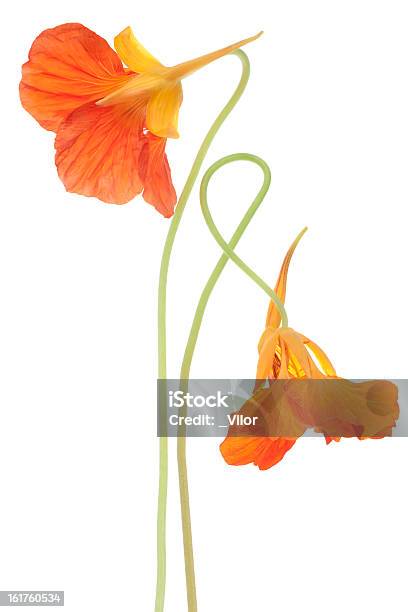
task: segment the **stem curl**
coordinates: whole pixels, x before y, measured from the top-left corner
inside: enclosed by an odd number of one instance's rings
[[[202,322],[207,304],[214,288],[229,259],[231,259],[272,298],[280,309],[283,320],[287,325],[287,317],[285,309],[272,289],[235,254],[234,250],[253,217],[264,199],[269,189],[271,181],[271,174],[268,166],[265,161],[254,155],[243,153],[241,154],[234,154],[223,158],[211,166],[204,177],[201,187],[201,205],[211,232],[224,251],[213,270],[201,294],[190,330],[180,374],[180,379],[184,380],[189,378],[192,360]],[[218,169],[227,164],[236,161],[248,161],[259,166],[263,173],[263,183],[251,205],[242,219],[229,242],[225,242],[212,220],[208,207],[207,198],[207,189],[210,178]]]
[[[281,316],[282,322],[282,327],[287,327],[288,323],[287,313],[283,304],[273,289],[240,258],[234,251],[234,245],[225,241],[218,229],[211,214],[208,204],[208,187],[211,180],[215,173],[225,165],[238,161],[248,161],[257,165],[261,168],[264,173],[264,185],[266,190],[260,200],[256,199],[248,210],[240,225],[243,229],[239,236],[238,240],[262,202],[269,188],[271,180],[271,175],[270,170],[265,161],[254,155],[241,153],[228,156],[222,158],[213,164],[206,172],[202,180],[200,190],[200,199],[201,209],[208,228],[216,241],[227,256],[273,300]]]

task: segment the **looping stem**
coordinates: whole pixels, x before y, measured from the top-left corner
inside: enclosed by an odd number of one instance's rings
[[[256,156],[242,153],[228,156],[222,158],[213,164],[206,172],[202,180],[200,190],[200,200],[202,212],[207,225],[214,238],[227,256],[273,300],[281,316],[282,322],[282,327],[287,327],[288,323],[287,313],[282,302],[271,287],[248,266],[233,250],[233,245],[227,243],[222,236],[217,227],[211,214],[208,204],[208,186],[214,174],[225,165],[238,161],[248,161],[257,165],[263,170],[264,174],[265,184],[268,183],[266,191],[269,189],[271,178],[270,170],[265,161]],[[259,202],[255,201],[248,210],[239,227],[244,226],[244,231],[262,201],[263,197]]]
[[[200,192],[202,208],[212,233],[224,251],[213,270],[201,294],[190,331],[185,351],[180,375],[180,379],[184,380],[189,378],[192,359],[206,307],[213,290],[229,259],[233,260],[251,278],[278,304],[281,303],[272,289],[235,254],[234,250],[253,217],[264,199],[270,187],[271,177],[269,168],[265,161],[255,155],[247,154],[235,154],[223,158],[211,166],[203,179]],[[242,219],[229,242],[225,242],[212,220],[209,212],[207,200],[207,189],[210,178],[218,169],[227,164],[236,161],[248,161],[254,163],[260,167],[264,176],[262,185],[251,205]],[[283,319],[287,322],[287,317],[283,305],[281,305],[281,312]]]

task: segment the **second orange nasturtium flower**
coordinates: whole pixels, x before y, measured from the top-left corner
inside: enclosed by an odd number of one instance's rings
[[[173,214],[176,201],[176,195],[165,150],[167,138],[178,138],[178,114],[182,99],[181,80],[209,63],[256,39],[259,35],[239,42],[220,50],[172,67],[164,66],[140,44],[129,27],[115,37],[115,52],[104,39],[81,24],[70,22],[42,32],[35,40],[29,53],[29,61],[23,66],[20,96],[23,106],[44,128],[55,132],[56,166],[60,177],[68,191],[98,198],[107,203],[124,204],[143,191],[143,198],[167,218]]]
[[[238,414],[245,416],[258,416],[258,426],[256,430],[250,428],[230,427],[229,434],[219,447],[226,462],[232,465],[242,465],[253,463],[264,471],[281,461],[286,453],[305,432],[309,428],[325,435],[327,443],[342,437],[378,438],[390,435],[399,414],[396,386],[390,382],[381,380],[356,383],[339,378],[331,362],[323,350],[313,341],[291,328],[280,327],[281,316],[275,304],[271,300],[266,321],[266,327],[258,345],[259,355],[256,378],[257,384],[252,397],[244,403]],[[284,260],[274,291],[283,304],[285,299],[288,269],[294,251],[303,233],[302,232],[291,246]],[[265,387],[264,381],[278,381]]]

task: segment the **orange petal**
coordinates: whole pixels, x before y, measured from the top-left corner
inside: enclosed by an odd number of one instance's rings
[[[270,376],[271,370],[272,370],[276,351],[279,341],[279,336],[277,332],[267,327],[262,335],[258,346],[259,356],[257,367],[256,378],[258,380],[263,380]]]
[[[139,171],[139,159],[145,138],[143,133],[144,107],[132,108],[122,105],[111,107],[100,107],[90,103],[73,112],[59,128],[55,141],[57,170],[60,177],[68,191],[88,196],[94,196],[107,203],[124,204],[142,191],[143,185]]]
[[[303,336],[303,340],[306,345],[310,349],[317,359],[320,365],[324,372],[327,376],[336,377],[336,372],[330,360],[324,351],[315,343],[309,339]]]
[[[172,182],[171,173],[166,154],[165,153],[166,139],[157,137],[152,134],[148,133],[140,156],[140,162],[139,173],[144,185],[144,189],[143,196],[146,201],[154,206],[162,214],[167,218],[173,215],[177,199],[176,193]]]
[[[238,466],[253,463],[258,466],[260,470],[266,470],[280,462],[288,451],[295,444],[296,439],[283,438],[255,437],[228,437],[220,444],[220,450],[224,459],[228,464]]]
[[[137,73],[142,73],[152,71],[163,66],[150,52],[146,50],[142,44],[136,38],[131,28],[129,26],[116,36],[114,42],[115,48],[119,56],[126,65],[132,70]]]
[[[43,31],[35,40],[29,53],[29,61],[22,67],[22,80],[20,86],[20,96],[23,107],[46,129],[56,131],[60,125],[72,111],[86,103],[102,98],[124,84],[129,78],[118,56],[105,40],[81,24],[72,23],[62,25]]]
[[[341,437],[339,437],[325,436],[326,443],[327,445],[334,441],[335,442],[339,442],[341,441]]]
[[[179,110],[183,100],[183,93],[180,81],[175,83],[159,89],[153,93],[148,103],[146,117],[146,126],[154,135],[166,138],[178,138],[178,122]]]
[[[283,304],[285,302],[286,292],[286,287],[288,271],[292,256],[301,238],[307,230],[305,227],[299,234],[290,247],[284,259],[277,282],[275,286],[275,292]],[[266,327],[278,328],[281,321],[281,316],[274,302],[271,299],[266,321]]]
[[[308,378],[313,378],[319,374],[318,370],[306,349],[303,343],[302,338],[296,331],[290,328],[280,330],[280,334],[282,341],[286,346],[287,353],[289,357],[289,361],[292,362],[297,371],[299,376],[304,376]]]

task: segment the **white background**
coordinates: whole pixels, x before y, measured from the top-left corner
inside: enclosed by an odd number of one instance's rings
[[[0,589],[65,589],[68,612],[148,611],[154,609],[155,519],[158,444],[155,437],[156,291],[161,250],[169,223],[140,199],[120,208],[66,193],[53,166],[53,135],[41,129],[19,105],[18,78],[32,41],[42,29],[77,20],[111,41],[124,26],[131,25],[144,44],[166,64],[176,63],[265,29],[264,37],[246,49],[252,62],[252,77],[245,96],[216,139],[205,165],[231,152],[246,151],[263,156],[273,168],[273,188],[237,251],[272,285],[286,249],[304,224],[310,227],[292,262],[287,302],[290,324],[323,345],[341,375],[349,377],[407,377],[406,292],[408,169],[407,5],[402,1],[234,0],[123,2],[16,0],[3,9],[2,47],[1,216],[1,302]],[[192,507],[200,612],[292,610],[406,610],[406,468],[408,449],[406,440],[346,441],[326,447],[322,439],[299,441],[281,464],[263,474],[253,466],[235,469],[224,464],[214,439],[189,441]],[[252,377],[255,372],[258,342],[269,300],[230,263],[208,307],[192,371],[194,377]],[[202,222],[195,191],[178,235],[171,269],[169,295],[169,376],[176,377],[197,297],[220,252]],[[183,137],[167,146],[178,193],[207,128],[239,79],[239,62],[231,56],[185,80],[180,129]],[[231,234],[260,183],[259,170],[242,165],[225,169],[210,189],[212,211],[226,236]],[[186,611],[174,448],[170,448],[168,611]]]

